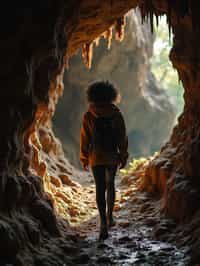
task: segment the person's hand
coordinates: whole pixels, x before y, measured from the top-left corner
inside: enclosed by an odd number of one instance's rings
[[[127,161],[128,160],[120,160],[119,165],[119,169],[121,169],[125,168]]]
[[[83,167],[85,171],[89,171],[89,167],[88,164],[84,164]]]

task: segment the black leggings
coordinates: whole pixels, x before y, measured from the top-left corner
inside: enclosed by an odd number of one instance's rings
[[[115,199],[115,177],[117,169],[117,165],[99,165],[92,167],[92,170],[94,177],[96,185],[96,201],[100,216],[101,225],[104,226],[107,224],[106,221],[106,207],[105,192],[107,189],[107,215],[109,219],[112,219],[112,215]]]

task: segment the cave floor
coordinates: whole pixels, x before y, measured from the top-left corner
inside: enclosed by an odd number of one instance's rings
[[[140,192],[137,188],[137,179],[133,177],[128,178],[125,182],[121,183],[121,177],[118,175],[116,185],[116,201],[114,214],[116,222],[116,226],[112,227],[109,231],[109,238],[104,241],[98,241],[98,237],[99,223],[95,201],[95,188],[92,179],[86,185],[82,186],[82,192],[79,192],[79,200],[85,203],[86,208],[84,213],[88,213],[87,220],[85,219],[83,223],[71,223],[75,231],[78,236],[77,249],[73,258],[71,256],[69,265],[145,265],[188,265],[189,258],[187,245],[176,246],[173,241],[169,241],[170,237],[174,240],[176,234],[174,222],[161,216],[159,208],[160,204],[159,199],[151,197],[146,193]],[[84,216],[83,208],[82,212]]]

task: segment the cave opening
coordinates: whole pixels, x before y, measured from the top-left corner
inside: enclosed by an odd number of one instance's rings
[[[61,140],[67,160],[67,168],[71,167],[71,172],[63,178],[63,174],[59,176],[64,185],[60,185],[55,176],[51,175],[51,182],[55,185],[61,186],[60,190],[54,194],[55,205],[59,214],[70,223],[71,227],[78,231],[80,237],[88,236],[88,230],[92,230],[96,234],[98,230],[98,214],[95,199],[95,188],[93,178],[90,173],[85,173],[73,167],[72,165],[78,166],[79,154],[79,135],[82,116],[87,107],[84,90],[93,79],[104,79],[113,81],[120,88],[125,87],[129,89],[122,91],[123,101],[120,107],[125,111],[129,108],[126,120],[129,132],[129,146],[136,150],[135,145],[148,138],[147,143],[135,153],[135,157],[146,157],[159,150],[168,139],[172,129],[176,122],[178,115],[182,112],[183,106],[181,85],[177,85],[178,78],[172,71],[172,66],[167,61],[166,55],[171,49],[168,38],[168,25],[161,21],[162,30],[166,31],[165,35],[157,38],[158,31],[153,37],[150,27],[149,22],[143,25],[139,12],[135,12],[127,17],[129,30],[126,34],[122,43],[118,44],[113,41],[111,50],[106,52],[106,45],[111,46],[110,29],[104,33],[105,40],[100,40],[100,45],[94,49],[94,54],[91,62],[91,51],[89,46],[86,56],[86,65],[92,68],[87,70],[82,60],[82,51],[70,59],[68,69],[65,73],[64,78],[65,91],[56,108],[62,117],[54,117],[53,124],[56,134]],[[147,166],[153,157],[149,158],[130,163],[130,167],[122,172],[122,176],[117,179],[116,200],[114,209],[116,217],[121,228],[126,228],[130,226],[131,215],[136,214],[142,222],[145,230],[145,224],[151,214],[155,219],[152,223],[159,223],[160,215],[158,216],[159,200],[148,205],[149,196],[142,191],[145,186],[143,177]],[[135,120],[135,125],[142,121],[145,125],[143,131],[135,129],[131,132],[131,120]],[[152,249],[162,250],[163,243],[158,241],[151,246]],[[177,261],[183,255],[182,251],[178,251],[175,256]],[[156,119],[158,131],[152,130],[152,124]],[[114,229],[117,238],[124,238],[123,234]],[[137,97],[135,106],[126,102]],[[155,195],[154,188],[150,185],[147,191]],[[94,246],[95,234],[90,234],[91,242]],[[166,92],[160,87],[170,87],[170,91]],[[137,260],[137,258],[128,259],[130,264]],[[130,204],[136,201],[135,208],[130,208]],[[164,62],[158,60],[164,54]],[[156,211],[145,210],[148,206]],[[133,118],[136,113],[139,113],[139,118]],[[66,159],[60,161],[66,165]],[[135,93],[130,90],[136,87]],[[142,108],[145,112],[140,116]],[[170,246],[173,251],[176,246]],[[114,57],[120,56],[119,61]],[[133,237],[132,232],[126,231]],[[63,146],[63,139],[67,140]],[[104,58],[103,53],[108,53]],[[148,131],[152,131],[149,137]],[[132,83],[130,87],[127,83]],[[148,146],[147,151],[144,146]],[[174,223],[170,219],[169,223]],[[128,71],[129,75],[125,76]]]
[[[90,68],[84,62],[81,49],[69,60],[69,66],[64,75],[64,83],[65,89],[63,94],[56,107],[56,111],[53,118],[53,127],[56,135],[61,141],[66,156],[70,162],[77,167],[81,168],[79,161],[79,133],[83,114],[87,109],[87,105],[85,93],[87,87],[93,80],[110,80],[120,89],[122,97],[122,101],[119,106],[124,114],[127,127],[129,142],[129,152],[131,160],[150,156],[159,151],[164,144],[168,140],[172,130],[177,121],[178,116],[182,113],[184,104],[183,95],[183,88],[181,83],[178,79],[178,75],[169,59],[169,54],[172,47],[172,43],[173,35],[169,36],[167,20],[166,16],[161,17],[159,21],[159,27],[154,25],[154,33],[152,33],[149,20],[143,24],[139,10],[131,10],[126,16],[126,22],[124,38],[121,44],[118,40],[114,40],[111,35],[115,35],[114,29],[110,29],[110,37],[106,31],[101,38],[95,42],[99,45],[94,44],[92,59]],[[153,123],[156,119],[157,123]]]
[[[123,196],[127,191],[120,187],[120,183],[126,180],[126,174],[131,175],[134,171],[137,177],[137,168],[142,169],[152,160],[153,153],[157,156],[159,150],[168,139],[177,117],[183,109],[182,90],[176,73],[173,69],[168,57],[171,47],[168,32],[168,26],[165,18],[160,18],[160,32],[158,27],[154,27],[153,34],[150,25],[150,21],[143,23],[139,10],[131,10],[126,16],[126,21],[123,25],[124,36],[117,40],[112,40],[112,34],[119,34],[110,28],[104,32],[101,39],[97,38],[94,45],[94,53],[90,46],[86,55],[80,50],[69,60],[67,69],[64,75],[64,85],[65,89],[57,104],[52,126],[59,139],[57,144],[61,148],[55,147],[61,153],[55,154],[48,151],[48,140],[44,139],[45,152],[50,154],[49,158],[42,152],[45,160],[48,164],[48,169],[50,180],[46,182],[45,191],[52,193],[51,183],[60,188],[58,192],[53,193],[58,213],[70,222],[71,226],[77,226],[85,223],[95,218],[98,214],[95,201],[95,188],[92,174],[81,171],[79,161],[79,139],[82,117],[87,108],[85,90],[88,84],[94,80],[110,80],[120,88],[123,100],[120,107],[124,113],[128,131],[129,141],[130,164],[127,169],[122,170],[117,179],[117,201],[115,209],[120,209],[120,202],[129,197]],[[46,135],[40,128],[40,140]],[[132,187],[132,191],[136,190],[135,182]],[[137,160],[132,162],[132,156]]]
[[[86,64],[92,64],[91,69],[87,69],[82,59],[82,51],[70,59],[68,68],[64,76],[64,83],[65,89],[63,97],[60,99],[56,108],[58,113],[54,116],[53,124],[56,134],[62,141],[62,145],[65,149],[67,161],[65,158],[60,160],[61,166],[61,172],[63,166],[65,174],[62,173],[58,176],[61,180],[57,179],[57,166],[54,172],[55,163],[50,168],[50,180],[56,187],[60,188],[54,195],[55,205],[59,214],[65,219],[83,236],[87,235],[88,228],[92,229],[96,232],[96,227],[98,215],[95,199],[95,188],[92,174],[83,172],[71,165],[70,158],[74,164],[72,151],[75,151],[75,155],[76,167],[79,159],[79,135],[82,116],[87,107],[85,96],[85,89],[90,82],[94,79],[108,79],[112,81],[120,87],[125,87],[129,89],[121,92],[124,97],[121,107],[125,112],[127,104],[128,114],[126,118],[129,127],[132,120],[135,120],[135,126],[140,121],[146,120],[145,127],[142,131],[147,131],[146,139],[148,136],[148,130],[153,126],[153,121],[157,121],[155,126],[158,127],[158,131],[151,131],[150,142],[148,151],[142,150],[134,157],[149,156],[154,152],[158,151],[169,136],[178,116],[182,110],[184,104],[180,99],[182,96],[180,92],[181,88],[174,79],[178,80],[174,73],[172,75],[172,66],[167,63],[168,58],[168,54],[171,48],[168,38],[168,27],[166,22],[161,21],[161,29],[165,32],[164,36],[156,36],[162,33],[155,32],[153,37],[150,27],[149,22],[143,24],[139,12],[131,11],[127,18],[127,29],[124,39],[120,44],[114,41],[111,45],[111,41],[109,36],[105,34],[105,40],[100,40],[100,45],[94,48],[93,61]],[[147,159],[137,160],[131,163],[127,170],[122,171],[122,176],[117,179],[117,188],[115,209],[115,214],[122,227],[126,228],[129,224],[124,219],[130,212],[123,217],[119,217],[125,208],[129,209],[130,199],[136,198],[142,211],[138,215],[149,215],[148,211],[143,213],[143,207],[148,199],[141,191],[144,185],[142,177],[146,167],[152,159],[152,157]],[[145,138],[145,133],[135,129],[133,134],[137,136],[132,144],[135,149],[135,145],[141,139]],[[135,102],[136,108],[127,101],[138,97]],[[152,148],[152,138],[160,144]],[[165,91],[172,84],[174,86],[169,93]],[[113,46],[108,52],[106,49],[108,44]],[[139,113],[139,118],[133,118],[136,113]],[[160,141],[160,130],[163,130],[163,134]],[[158,85],[158,78],[162,82],[162,86]],[[152,185],[147,190],[152,193]],[[158,58],[162,55],[164,57],[163,61]],[[155,203],[154,208],[159,208]],[[174,105],[179,107],[175,110]],[[70,142],[64,142],[64,146],[63,139]],[[145,110],[141,116],[141,111]],[[153,61],[152,57],[156,57]],[[133,210],[137,213],[137,209]]]

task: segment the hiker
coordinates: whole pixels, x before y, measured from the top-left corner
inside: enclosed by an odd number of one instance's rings
[[[88,111],[84,114],[80,136],[80,160],[85,170],[88,170],[90,166],[95,180],[96,188],[96,200],[100,218],[100,229],[99,240],[108,238],[108,228],[116,224],[113,218],[113,210],[115,199],[115,176],[118,168],[124,168],[126,164],[128,156],[127,147],[128,149],[128,139],[126,133],[125,123],[122,115],[119,109],[116,105],[120,100],[120,95],[117,89],[109,81],[96,81],[89,86],[87,90],[87,98],[89,105]],[[105,192],[107,189],[107,196],[105,201]],[[106,200],[107,202],[107,215],[106,212]]]

